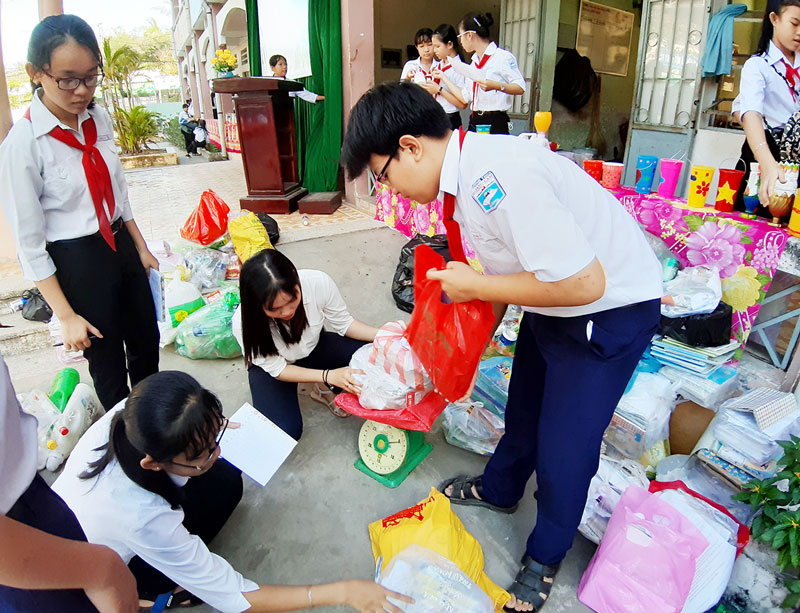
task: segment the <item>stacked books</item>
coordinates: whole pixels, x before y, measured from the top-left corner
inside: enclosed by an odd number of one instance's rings
[[[651,355],[663,364],[667,365],[700,375],[708,375],[732,359],[739,346],[738,342],[734,340],[725,345],[714,347],[694,347],[668,337],[657,337],[652,341]]]

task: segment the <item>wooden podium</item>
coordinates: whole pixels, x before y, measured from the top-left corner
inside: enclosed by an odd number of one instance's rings
[[[297,82],[267,77],[246,77],[242,78],[220,78],[213,80],[213,93],[233,94],[244,169],[249,196],[240,199],[241,208],[258,212],[286,214],[296,209],[298,200],[308,193],[299,183],[293,102],[288,92],[303,90],[303,85]]]

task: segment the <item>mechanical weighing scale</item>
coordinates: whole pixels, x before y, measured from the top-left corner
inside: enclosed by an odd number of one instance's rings
[[[399,486],[418,465],[425,459],[432,449],[432,445],[424,440],[424,432],[404,429],[375,421],[367,418],[359,431],[358,440],[359,459],[355,463],[355,468],[387,487],[392,488]],[[371,416],[381,416],[389,421],[403,412],[398,410],[381,411],[364,409],[354,394],[344,393],[336,396],[336,404],[341,408],[355,415],[364,417]],[[430,394],[417,407],[440,412],[448,402],[436,394]]]

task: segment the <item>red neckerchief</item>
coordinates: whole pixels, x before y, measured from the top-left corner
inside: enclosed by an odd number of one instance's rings
[[[485,66],[488,60],[492,56],[484,51],[484,54],[480,61],[475,64],[475,67],[480,70]],[[472,104],[473,110],[475,107],[475,103],[479,86],[477,81],[473,83],[473,97]]]
[[[786,62],[785,59],[780,59],[785,68],[785,77],[787,82],[789,86],[790,92],[794,101],[796,98],[795,83],[800,84],[800,69],[793,67]]]
[[[460,226],[453,218],[455,207],[455,196],[449,193],[445,192],[443,202],[443,214],[444,218],[443,223],[445,227],[448,239],[448,246],[453,259],[460,262],[467,263],[462,244]],[[467,132],[462,128],[459,128],[459,150],[463,150],[463,143]]]
[[[450,64],[443,59],[439,64],[439,71],[444,72],[452,68]],[[434,78],[433,81],[438,85],[440,85],[440,78]],[[434,95],[434,98],[438,97],[438,93]]]
[[[89,117],[82,125],[83,133],[86,143],[82,145],[72,133],[58,126],[54,127],[48,135],[69,146],[83,151],[82,162],[90,193],[95,209],[100,233],[110,248],[116,252],[115,240],[109,219],[115,212],[115,201],[111,179],[107,166],[100,152],[95,146],[97,139],[97,130],[93,118]],[[30,107],[23,116],[30,121]],[[105,198],[108,209],[108,215],[102,204]]]

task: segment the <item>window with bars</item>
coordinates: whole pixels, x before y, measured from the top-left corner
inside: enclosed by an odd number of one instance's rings
[[[512,52],[517,59],[520,70],[526,81],[526,94],[519,96],[512,96],[513,105],[509,115],[527,118],[530,114],[531,89],[533,85],[533,76],[536,69],[537,51],[541,0],[506,0],[503,4],[501,26],[500,46]]]
[[[240,55],[240,63],[242,66],[248,64],[248,50],[246,47],[241,50]]]
[[[645,128],[689,129],[695,116],[695,102],[698,97],[701,73],[701,57],[708,24],[709,0],[651,0],[645,4],[646,12],[643,21],[638,84],[633,116],[634,123]]]

